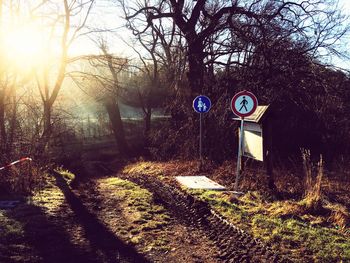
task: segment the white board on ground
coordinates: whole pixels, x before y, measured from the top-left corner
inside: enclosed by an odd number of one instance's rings
[[[177,176],[176,179],[179,183],[189,188],[194,189],[216,190],[225,190],[226,188],[205,176]]]

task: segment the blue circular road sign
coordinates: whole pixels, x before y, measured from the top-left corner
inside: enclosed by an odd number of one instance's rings
[[[206,113],[210,110],[211,106],[211,102],[209,98],[208,97],[203,95],[198,95],[193,101],[193,106],[194,110],[198,113]]]

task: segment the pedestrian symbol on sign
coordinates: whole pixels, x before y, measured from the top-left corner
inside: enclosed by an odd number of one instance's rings
[[[246,106],[248,103],[248,102],[245,97],[244,95],[243,98],[240,104],[242,105],[239,111],[241,111],[243,108],[244,106],[246,113],[248,110]]]
[[[207,113],[210,109],[211,105],[211,101],[210,100],[207,96],[201,95],[195,98],[193,102],[193,106],[194,110],[198,113]]]
[[[203,98],[199,98],[197,106],[200,112],[201,111],[202,111],[203,104],[202,99]]]
[[[203,102],[201,96],[199,99],[198,97],[198,101],[197,108],[198,108],[200,112],[206,112],[207,107],[205,102]]]
[[[231,108],[235,115],[236,115],[242,118],[247,117],[253,114],[254,113],[258,103],[256,98],[255,95],[250,92],[246,91],[243,91],[239,92],[232,98],[231,103]]]

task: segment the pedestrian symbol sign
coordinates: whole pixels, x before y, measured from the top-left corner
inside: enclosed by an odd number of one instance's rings
[[[194,110],[198,113],[206,113],[210,110],[211,106],[211,102],[209,98],[208,97],[203,95],[198,95],[193,101],[193,106]]]
[[[242,118],[247,117],[253,114],[255,111],[257,107],[258,103],[257,99],[254,94],[248,91],[242,91],[238,93],[232,98],[231,104],[231,108],[235,115],[236,115]]]
[[[200,164],[199,169],[201,170],[203,165],[202,150],[202,113],[206,113],[210,110],[211,106],[211,102],[209,98],[208,97],[203,95],[198,95],[193,101],[193,107],[196,112],[199,113],[200,120],[199,125],[200,123],[199,131],[200,135],[199,136],[199,152]]]
[[[241,126],[239,140],[238,149],[236,175],[234,190],[237,192],[238,191],[239,179],[242,173],[242,167],[241,163],[242,163],[241,157],[244,150],[244,118],[252,115],[255,111],[258,105],[257,99],[254,94],[248,91],[241,91],[234,95],[231,101],[231,108],[234,114],[240,117],[241,121]]]

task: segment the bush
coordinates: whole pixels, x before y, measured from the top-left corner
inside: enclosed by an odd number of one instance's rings
[[[43,187],[47,178],[46,170],[35,165],[30,162],[25,162],[11,167],[5,170],[0,171],[0,192],[4,195],[11,195],[30,196],[34,191]]]

